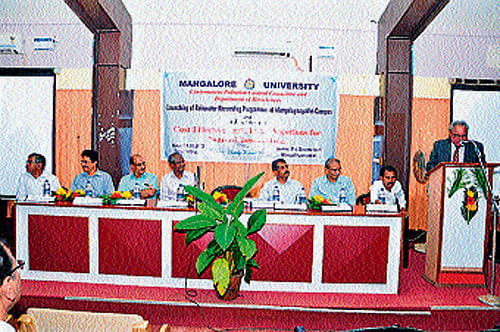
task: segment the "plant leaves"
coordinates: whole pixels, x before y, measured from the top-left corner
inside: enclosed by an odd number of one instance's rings
[[[244,204],[243,199],[255,184],[265,173],[266,172],[261,172],[256,176],[247,181],[245,185],[243,187],[238,193],[235,197],[232,203],[228,206],[226,210],[228,214],[230,214],[236,217],[236,216],[240,216],[244,209]]]
[[[236,234],[236,226],[232,223],[222,223],[217,226],[214,231],[214,237],[218,244],[219,244],[223,251],[227,250],[233,241]]]
[[[215,226],[217,226],[217,222],[214,220],[210,218],[205,215],[200,214],[198,215],[192,216],[181,221],[174,226],[174,230],[178,231],[183,230],[195,230],[207,228]]]
[[[251,280],[253,274],[253,270],[251,266],[247,265],[245,271],[244,281],[248,283],[249,284]]]
[[[233,250],[232,251],[232,257],[235,265],[235,269],[236,271],[240,271],[244,269],[246,266],[246,261],[238,247],[237,249]]]
[[[216,211],[217,211],[220,216],[224,215],[224,210],[222,206],[216,202],[214,198],[209,194],[202,191],[198,188],[193,186],[188,185],[184,187],[186,192],[189,194],[193,195],[193,196],[211,207]]]
[[[230,273],[229,264],[227,260],[223,258],[219,258],[214,261],[212,268],[212,277],[214,282],[214,286],[221,296],[225,294],[229,286],[230,280]]]
[[[251,259],[256,253],[257,251],[257,247],[255,242],[247,238],[241,237],[236,237],[237,241],[242,254],[247,260]]]
[[[448,197],[450,197],[451,198],[454,193],[458,190],[463,187],[462,180],[465,170],[466,169],[460,168],[454,172],[455,178],[453,182],[452,186],[448,195]]]
[[[204,250],[200,255],[197,260],[195,265],[196,269],[198,275],[201,275],[207,268],[212,262],[216,257],[215,255],[211,253],[207,250]]]
[[[185,244],[188,245],[195,240],[201,237],[209,231],[209,228],[205,228],[205,229],[192,230],[188,230],[186,236],[185,240]]]
[[[260,268],[255,259],[249,259],[251,260],[247,261],[247,266],[250,266],[254,268],[260,269]]]
[[[488,193],[487,184],[487,180],[485,175],[482,169],[478,168],[474,168],[472,171],[475,176],[478,186],[480,187],[485,197],[487,198],[488,196],[487,191]]]
[[[248,230],[247,234],[249,235],[257,232],[261,230],[264,225],[266,221],[266,211],[267,210],[264,209],[256,211],[249,217],[248,224],[247,230]]]
[[[234,222],[235,225],[239,236],[244,237],[248,236],[247,235],[247,229],[244,224],[240,222],[239,219],[235,218],[233,222]]]
[[[217,210],[208,204],[201,202],[198,206],[200,213],[210,218],[224,222],[227,222],[226,214],[222,213],[222,214]]]

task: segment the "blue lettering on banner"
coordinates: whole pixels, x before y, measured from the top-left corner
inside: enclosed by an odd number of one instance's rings
[[[228,88],[236,88],[237,86],[236,81],[222,80],[217,81],[215,80],[179,80],[179,87],[207,87]]]
[[[278,89],[299,90],[318,90],[321,84],[317,83],[310,83],[288,82],[263,82],[263,85],[265,89]]]

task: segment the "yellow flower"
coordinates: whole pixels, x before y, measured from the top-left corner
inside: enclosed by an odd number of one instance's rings
[[[75,189],[75,194],[77,194],[81,196],[84,196],[86,194],[85,191],[84,191],[81,189],[77,189],[76,191]]]
[[[56,194],[61,196],[65,196],[66,194],[66,190],[63,188],[61,187],[57,189]]]
[[[324,198],[323,196],[318,194],[319,195],[314,196],[313,199],[319,203],[323,203],[324,202]]]
[[[477,204],[475,203],[473,204],[468,204],[466,205],[466,209],[470,211],[476,211],[477,209]]]
[[[132,193],[129,191],[126,191],[122,192],[122,197],[125,199],[130,199],[132,197]]]
[[[474,192],[470,190],[467,190],[467,196],[472,197],[474,197]]]

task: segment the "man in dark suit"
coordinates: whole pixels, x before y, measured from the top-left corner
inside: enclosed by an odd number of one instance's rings
[[[430,157],[430,159],[426,166],[426,170],[429,171],[442,162],[453,162],[476,163],[480,162],[477,155],[479,154],[483,163],[485,160],[484,149],[482,143],[474,141],[469,141],[467,136],[469,128],[468,124],[464,121],[455,121],[450,125],[449,132],[449,138],[435,142]],[[477,152],[474,150],[477,146]]]

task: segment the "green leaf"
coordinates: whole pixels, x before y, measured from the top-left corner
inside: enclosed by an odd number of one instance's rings
[[[188,245],[195,240],[201,237],[209,231],[209,228],[205,228],[205,229],[192,230],[188,230],[186,236],[185,240],[185,244]]]
[[[236,271],[239,271],[244,269],[247,263],[247,261],[239,249],[232,250],[232,258],[234,262]]]
[[[239,221],[239,219],[235,218],[234,221],[233,221],[236,227],[238,234],[242,237],[246,237],[247,235],[247,230],[244,224]]]
[[[215,219],[213,220],[227,221],[226,215],[223,212],[222,215],[219,211],[208,204],[201,202],[198,207],[200,212],[200,213],[210,218]]]
[[[222,223],[217,226],[214,231],[214,237],[215,239],[222,249],[224,252],[230,246],[234,239],[236,232],[236,226],[232,223]]]
[[[237,241],[242,254],[247,260],[251,258],[255,255],[257,251],[257,247],[254,241],[251,240],[247,238],[241,237],[236,237]]]
[[[255,259],[251,259],[247,261],[247,266],[250,266],[254,268],[260,269],[260,268]]]
[[[488,193],[487,184],[487,180],[485,175],[482,169],[478,168],[476,168],[472,170],[472,171],[475,176],[478,186],[480,187],[485,197],[487,198],[488,196],[487,191]]]
[[[195,230],[207,228],[218,225],[217,224],[216,220],[211,219],[205,215],[197,215],[184,219],[174,226],[174,230],[178,231],[181,230]]]
[[[214,261],[212,268],[212,275],[215,287],[221,296],[225,294],[229,286],[230,280],[230,273],[229,264],[227,260],[222,258],[219,258]]]
[[[245,271],[244,281],[248,283],[249,284],[251,280],[253,273],[253,271],[252,267],[247,265]]]
[[[266,211],[264,208],[263,210],[259,210],[254,212],[250,217],[248,221],[248,235],[255,233],[261,230],[264,225],[266,221]]]
[[[235,197],[232,203],[228,206],[226,210],[228,214],[239,217],[243,211],[244,207],[244,204],[243,199],[260,178],[265,174],[265,172],[261,172],[256,176],[247,181],[247,182],[240,191]]]
[[[192,195],[196,198],[200,200],[211,207],[216,211],[217,211],[220,216],[224,215],[224,210],[222,206],[218,203],[215,200],[211,195],[202,191],[196,187],[190,186],[185,186],[184,188],[187,193]]]
[[[222,254],[223,252],[222,248],[219,245],[215,239],[212,239],[207,246],[207,250],[208,252],[214,254],[212,255],[218,256]]]
[[[198,275],[201,275],[207,268],[212,262],[216,257],[216,256],[206,250],[200,254],[200,255],[197,260],[195,265],[196,269]]]

